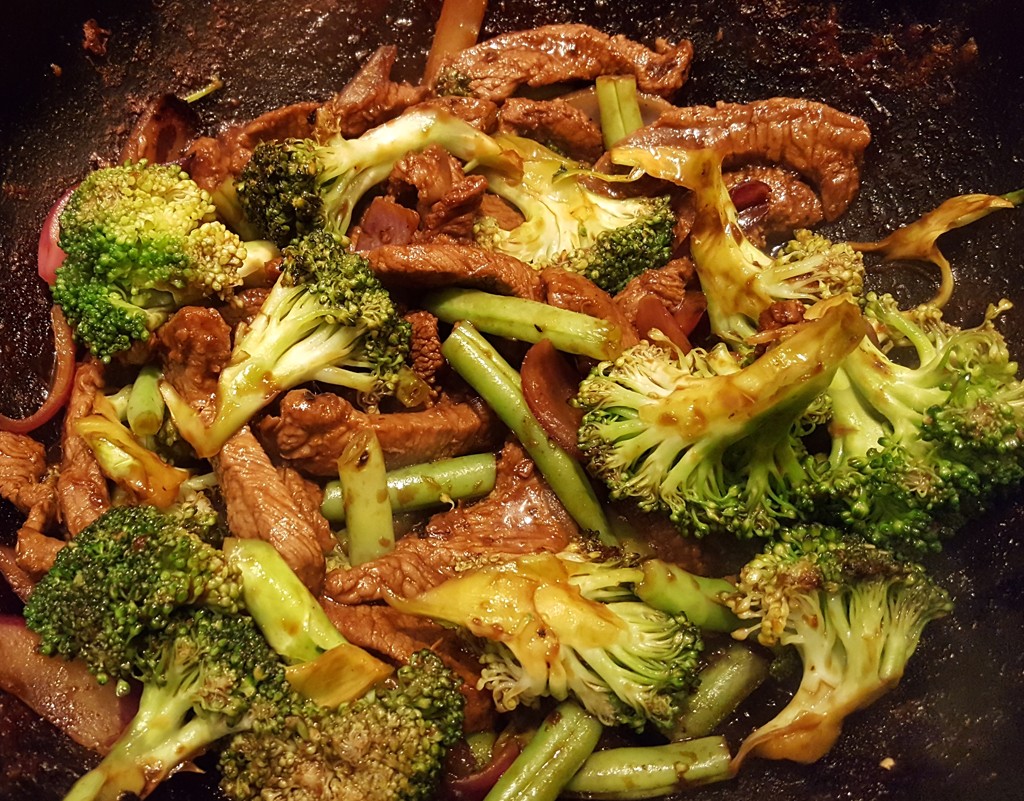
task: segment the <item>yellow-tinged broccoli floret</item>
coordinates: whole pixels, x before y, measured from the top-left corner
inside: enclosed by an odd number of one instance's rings
[[[664,266],[671,256],[675,218],[667,198],[612,198],[587,189],[574,172],[579,165],[533,140],[510,135],[498,135],[494,139],[500,146],[518,155],[522,163],[521,171],[512,172],[488,168],[480,171],[488,180],[489,189],[518,208],[525,218],[524,222],[512,230],[504,230],[491,218],[482,218],[475,227],[476,240],[483,246],[511,255],[536,267],[560,266],[583,275],[611,294],[621,290],[629,280],[646,269]]]
[[[738,637],[755,635],[764,646],[793,646],[803,665],[802,680],[793,698],[781,712],[747,738],[736,756],[736,766],[748,755],[810,763],[824,755],[838,738],[845,717],[872,702],[899,682],[927,624],[951,612],[950,596],[927,576],[921,566],[897,560],[891,553],[840,535],[833,529],[813,527],[791,531],[742,568],[736,592],[726,597],[726,604],[750,626],[733,633]]]
[[[250,259],[246,244],[217,220],[210,196],[176,165],[155,165],[142,161],[101,169],[90,174],[72,194],[60,218],[60,245],[67,257],[57,272],[52,294],[74,328],[76,337],[104,362],[136,341],[142,341],[178,307],[214,295],[222,295],[241,283],[244,276],[261,266]],[[261,261],[268,255],[258,246],[254,251]]]
[[[613,498],[631,498],[646,510],[667,510],[682,532],[701,535],[714,530],[728,530],[742,536],[771,536],[777,527],[801,518],[800,489],[811,480],[807,452],[799,438],[805,411],[828,386],[839,365],[868,331],[858,307],[845,297],[822,302],[808,312],[809,319],[757,359],[742,368],[722,344],[709,352],[697,348],[685,355],[670,347],[641,342],[613,361],[599,364],[581,384],[575,402],[585,412],[578,439],[592,473],[606,482]]]
[[[409,349],[410,329],[363,256],[347,250],[347,240],[320,229],[286,247],[281,273],[256,317],[234,344],[232,359],[219,376],[214,420],[207,425],[190,405],[165,382],[160,388],[179,432],[203,458],[214,455],[228,438],[281,392],[307,381],[317,380],[358,390],[369,403],[397,391]]]

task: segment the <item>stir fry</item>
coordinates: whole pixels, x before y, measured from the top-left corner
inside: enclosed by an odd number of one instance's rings
[[[734,778],[752,758],[814,763],[834,746],[846,718],[898,685],[928,625],[952,613],[952,599],[924,566],[963,525],[1024,477],[1024,390],[997,322],[1011,305],[996,296],[976,326],[957,326],[942,316],[956,284],[936,241],[943,233],[1024,201],[1022,194],[957,196],[877,242],[830,241],[813,227],[839,218],[855,199],[871,131],[860,118],[799,97],[682,108],[671,104],[697,55],[688,41],[647,46],[582,25],[552,25],[477,42],[442,21],[423,81],[417,85],[391,80],[395,48],[382,47],[334,98],[277,109],[249,124],[167,148],[158,128],[138,130],[121,162],[95,169],[61,199],[40,272],[52,286],[59,369],[46,409],[24,421],[0,420],[1,493],[26,514],[14,559],[0,560],[0,572],[24,602],[25,629],[10,639],[39,665],[71,661],[110,718],[67,733],[104,756],[66,795],[72,801],[143,797],[198,758],[211,759],[231,800],[652,798]],[[936,294],[921,304],[873,288],[872,267],[883,257],[935,266]],[[58,463],[30,433],[59,409],[64,415]],[[771,715],[748,704],[764,682],[782,682],[790,701]]]

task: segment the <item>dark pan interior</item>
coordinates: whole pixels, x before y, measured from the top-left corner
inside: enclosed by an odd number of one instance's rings
[[[143,100],[160,92],[186,93],[218,73],[227,85],[197,108],[209,130],[292,101],[325,98],[382,42],[399,45],[401,76],[416,79],[440,2],[373,0],[309,0],[301,11],[269,0],[192,2],[42,0],[7,10],[0,36],[0,178],[0,411],[12,415],[28,413],[45,393],[50,367],[47,290],[35,276],[35,245],[39,226],[51,202],[95,163],[113,157]],[[490,5],[485,34],[550,22],[583,21],[648,42],[656,36],[693,38],[697,53],[692,78],[676,100],[682,104],[747,101],[779,94],[823,99],[870,122],[874,139],[866,158],[861,194],[835,232],[867,240],[961,192],[1007,192],[1024,186],[1024,68],[1019,51],[1023,15],[1016,1],[804,4],[783,0],[627,4],[501,0]],[[736,781],[691,792],[691,798],[896,801],[1024,798],[1018,775],[1024,735],[1024,610],[1024,555],[1020,533],[1024,504],[1010,497],[934,558],[934,570],[957,597],[954,616],[931,627],[900,688],[850,720],[836,749],[813,767],[750,762]],[[988,302],[1004,296],[1018,304],[1002,323],[1016,356],[1024,354],[1024,220],[1019,212],[1001,212],[941,241],[959,277],[952,311],[964,321],[977,321]],[[0,801],[57,799],[68,789],[79,754],[0,692]],[[881,273],[877,282],[926,298],[932,276],[925,270]],[[209,798],[210,778],[183,775],[151,798]],[[112,33],[105,58],[81,49],[81,24],[91,16]],[[0,506],[0,538],[10,538],[20,521],[5,503]],[[0,589],[0,612],[15,607]],[[757,716],[778,699],[767,692]]]

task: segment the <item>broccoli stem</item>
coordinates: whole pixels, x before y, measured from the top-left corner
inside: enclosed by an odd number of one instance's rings
[[[707,736],[734,711],[766,678],[768,670],[766,662],[743,645],[732,643],[710,657],[710,664],[699,674],[699,684],[694,693],[687,697],[670,732],[666,733],[675,741]]]
[[[485,801],[554,801],[591,754],[596,746],[603,730],[602,724],[573,702],[567,701],[558,705],[546,718],[534,736],[485,797]]]
[[[348,554],[350,565],[355,566],[371,561],[392,551],[395,544],[393,513],[389,500],[385,461],[379,441],[371,429],[358,429],[352,434],[337,462],[348,534]]]
[[[602,319],[526,299],[502,296],[471,289],[450,288],[433,293],[426,298],[422,306],[446,323],[468,321],[481,331],[498,336],[533,343],[547,338],[557,350],[600,360],[615,358],[621,350],[621,333],[617,327]]]
[[[595,91],[600,115],[603,142],[606,149],[610,149],[621,140],[644,125],[637,95],[636,78],[630,74],[618,76],[601,76],[596,79]]]
[[[492,453],[470,455],[405,467],[387,472],[386,479],[391,508],[395,512],[406,512],[486,495],[493,489],[496,479],[496,459]],[[333,524],[342,525],[346,519],[340,479],[326,484],[321,510],[325,518]]]
[[[224,544],[224,550],[230,562],[242,575],[243,595],[246,608],[273,649],[291,663],[312,661],[325,652],[347,641],[329,619],[318,601],[302,583],[273,546],[263,540],[228,538]]]
[[[730,767],[731,757],[725,737],[711,736],[703,738],[657,746],[618,748],[594,752],[585,762],[565,788],[566,796],[609,801],[652,798],[673,794],[692,786],[720,781],[731,778],[733,773]]]
[[[159,381],[162,373],[154,364],[142,367],[128,394],[126,416],[129,427],[134,434],[139,437],[153,436],[159,431],[164,419],[165,405],[159,391]]]
[[[678,566],[656,559],[649,559],[642,564],[643,578],[635,587],[636,594],[647,604],[662,611],[674,614],[684,613],[691,622],[702,630],[725,632],[730,632],[743,627],[743,623],[734,615],[732,611],[718,600],[725,593],[735,592],[735,586],[725,579],[704,577],[693,574]]]
[[[442,346],[442,353],[454,370],[473,387],[518,438],[570,515],[585,530],[594,532],[607,545],[617,545],[611,526],[581,465],[565,451],[550,441],[543,429],[531,413],[523,396],[518,374],[471,324],[463,322],[457,325]]]

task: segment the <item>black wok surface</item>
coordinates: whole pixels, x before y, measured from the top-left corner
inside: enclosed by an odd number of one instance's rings
[[[296,100],[327,98],[379,43],[396,43],[400,49],[399,74],[415,81],[440,0],[308,0],[301,11],[278,1],[167,2],[48,0],[5,8],[0,45],[0,412],[27,414],[45,394],[51,362],[47,291],[35,275],[35,245],[39,226],[52,200],[93,165],[115,157],[128,126],[146,98],[162,92],[187,93],[218,73],[227,85],[197,108],[208,131]],[[681,104],[746,101],[782,94],[820,99],[864,117],[873,128],[859,196],[834,233],[868,240],[962,192],[1008,192],[1024,185],[1024,63],[1018,54],[1024,26],[1016,0],[891,4],[848,1],[829,6],[771,0],[764,2],[527,2],[500,0],[489,7],[485,35],[548,22],[582,21],[650,43],[655,36],[692,38],[697,51],[691,80],[675,100]],[[735,782],[696,790],[689,796],[704,801],[778,797],[802,801],[951,801],[1024,798],[1019,772],[1024,752],[1024,591],[1023,502],[1009,497],[955,540],[931,565],[958,602],[952,617],[931,626],[899,689],[850,720],[836,749],[813,767],[750,762]],[[988,302],[1006,296],[1019,306],[1002,323],[1016,356],[1024,358],[1024,220],[1019,212],[1002,212],[942,240],[959,278],[951,313],[968,322],[977,320]],[[73,778],[59,767],[80,757],[11,699],[0,694],[0,801],[59,799]],[[899,271],[876,279],[924,299],[932,285],[928,271]],[[91,16],[112,32],[105,58],[81,49],[81,24]],[[208,779],[177,777],[152,798],[208,798]],[[767,719],[781,695],[768,690],[750,712],[751,722]],[[0,506],[0,542],[9,540],[20,521],[10,506]],[[0,589],[0,610],[16,609],[14,600]],[[54,424],[41,433],[53,440]]]

